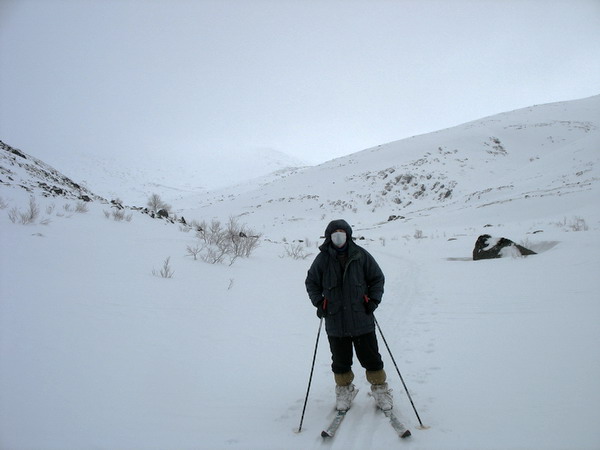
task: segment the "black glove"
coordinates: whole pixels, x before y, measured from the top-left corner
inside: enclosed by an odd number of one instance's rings
[[[316,310],[317,317],[322,318],[326,315],[327,300],[326,299],[322,299],[317,305]]]
[[[378,306],[380,302],[379,300],[371,299],[366,296],[365,295],[365,300],[364,304],[365,310],[367,314],[372,314]]]

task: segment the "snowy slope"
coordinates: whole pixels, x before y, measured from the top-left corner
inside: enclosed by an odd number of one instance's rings
[[[174,203],[182,196],[190,193],[201,192],[226,186],[230,180],[245,180],[267,175],[272,172],[306,165],[302,161],[278,151],[270,149],[251,149],[244,152],[243,157],[230,152],[220,150],[208,155],[199,156],[191,149],[169,148],[159,155],[149,153],[142,160],[124,152],[118,157],[111,158],[83,153],[74,158],[56,156],[51,163],[55,166],[61,167],[63,172],[73,176],[77,175],[82,183],[108,199],[120,198],[125,204],[143,206],[151,193],[159,193],[167,202]]]
[[[5,191],[14,190],[20,191],[24,190],[34,196],[58,196],[64,198],[88,201],[97,200],[105,200],[93,193],[84,186],[74,181],[46,163],[0,141],[0,184],[9,189]]]
[[[130,223],[104,217],[110,205],[96,201],[88,203],[89,212],[74,213],[75,198],[35,196],[42,215],[31,225],[12,223],[7,212],[27,209],[28,191],[0,183],[0,246],[0,449],[300,449],[315,448],[352,449],[404,447],[415,449],[599,449],[600,307],[598,300],[600,259],[600,222],[598,177],[600,97],[506,113],[432,134],[387,144],[314,167],[203,195],[191,194],[172,205],[188,219],[208,220],[235,216],[264,234],[256,253],[229,266],[197,262],[185,252],[197,239],[182,227],[132,211]],[[335,439],[326,445],[318,434],[333,414],[333,383],[326,339],[322,335],[302,433],[297,433],[319,323],[304,291],[304,277],[328,219],[347,217],[386,273],[386,292],[377,316],[427,431],[416,430],[417,421],[383,343],[381,348],[400,417],[413,429],[413,438],[401,442],[372,404],[361,368],[355,367],[359,395]],[[481,232],[507,237],[540,252],[536,256],[472,262],[470,257],[474,242]],[[297,239],[307,240],[302,248],[308,259],[292,259],[285,253]],[[169,280],[152,275],[168,256],[175,274]],[[403,183],[387,184],[397,176],[409,174],[419,181]],[[388,221],[390,214],[406,217]]]
[[[322,228],[320,224],[326,218],[346,217],[356,225],[362,227],[387,221],[390,216],[404,216],[414,224],[429,216],[431,222],[443,216],[446,227],[448,214],[462,221],[464,210],[480,209],[477,215],[480,221],[495,220],[493,213],[488,219],[489,205],[536,199],[553,199],[596,188],[600,173],[598,144],[600,96],[587,99],[539,106],[502,114],[438,132],[386,144],[314,167],[306,168],[252,189],[233,187],[181,199],[180,205],[191,215],[223,218],[222,214],[244,214],[244,219],[267,232],[282,225],[303,230],[310,226]],[[533,202],[538,209],[549,203],[548,215],[553,213],[552,201]],[[519,208],[519,214],[528,214],[531,208]],[[444,214],[439,214],[439,208],[443,208]]]

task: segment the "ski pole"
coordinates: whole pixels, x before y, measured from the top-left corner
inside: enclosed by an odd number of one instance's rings
[[[308,400],[311,384],[314,368],[316,358],[319,339],[323,321],[323,319],[321,316],[318,330],[314,352],[308,384],[305,400],[302,412],[300,423],[298,428],[297,433],[301,432],[303,421]]]
[[[399,376],[403,386],[409,399],[416,416],[419,422],[421,429],[426,429],[430,427],[424,426],[420,418],[413,401],[396,362],[379,324],[375,317],[373,318],[381,336],[390,355],[392,361],[394,365]]]

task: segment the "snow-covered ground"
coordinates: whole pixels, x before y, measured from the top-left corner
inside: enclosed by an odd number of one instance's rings
[[[599,96],[590,99],[508,113],[452,129],[389,144],[296,173],[218,192],[191,194],[172,206],[188,220],[235,217],[262,233],[261,244],[250,258],[239,258],[232,264],[207,264],[185,253],[197,241],[192,230],[130,210],[131,222],[104,217],[111,207],[98,201],[88,203],[89,212],[74,213],[75,200],[36,196],[41,218],[25,226],[9,220],[12,209],[27,210],[30,193],[7,184],[0,184],[0,247],[0,449],[355,449],[403,447],[413,449],[600,449],[600,319]],[[361,368],[356,364],[358,397],[334,440],[323,442],[319,432],[334,415],[333,381],[326,339],[322,334],[302,433],[293,433],[299,426],[319,322],[304,290],[304,278],[328,220],[346,217],[386,274],[386,293],[376,315],[427,430],[421,430],[382,340],[380,345],[399,416],[413,430],[413,437],[401,441],[374,404]],[[478,235],[504,236],[540,253],[529,257],[471,261],[471,252]],[[391,167],[398,174],[422,175],[421,182],[387,185],[392,174],[380,175]],[[174,277],[154,276],[168,256]],[[308,258],[292,259],[286,251],[298,244]],[[453,189],[449,197],[433,182],[442,180]],[[386,197],[405,193],[400,204]],[[406,218],[387,221],[392,214]]]

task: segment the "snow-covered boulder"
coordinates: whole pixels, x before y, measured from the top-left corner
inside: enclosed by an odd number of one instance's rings
[[[497,238],[487,234],[478,236],[473,252],[473,260],[490,259],[511,256],[516,257],[536,254],[537,253],[520,245],[515,243],[509,239],[503,237]]]

